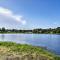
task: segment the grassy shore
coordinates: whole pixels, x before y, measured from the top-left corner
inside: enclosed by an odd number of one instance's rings
[[[55,54],[49,52],[43,48],[42,47],[38,47],[25,44],[18,44],[11,42],[0,42],[0,60],[60,60],[60,56],[56,56]]]

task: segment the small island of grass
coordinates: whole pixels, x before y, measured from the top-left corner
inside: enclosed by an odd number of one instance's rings
[[[42,47],[38,47],[30,45],[24,44],[19,44],[11,42],[0,42],[0,60],[60,60],[60,57],[55,55],[55,54],[49,52],[43,48]]]

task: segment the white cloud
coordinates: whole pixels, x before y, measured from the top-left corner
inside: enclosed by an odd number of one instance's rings
[[[2,7],[0,7],[0,15],[2,15],[6,17],[7,18],[11,18],[11,19],[21,23],[21,24],[25,25],[26,24],[26,20],[23,19],[23,16],[17,15],[14,14],[13,11],[10,10]]]

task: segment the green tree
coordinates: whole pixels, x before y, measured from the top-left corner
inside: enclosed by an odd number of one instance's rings
[[[3,26],[2,28],[2,32],[5,32],[5,28]]]

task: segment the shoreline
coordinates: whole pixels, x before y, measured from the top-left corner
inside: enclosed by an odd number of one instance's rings
[[[53,34],[47,33],[0,33],[1,34],[48,34],[53,35],[51,34],[56,35],[60,35],[60,34],[54,33],[56,34],[52,33]]]
[[[33,59],[37,58],[38,59],[38,57],[41,59],[45,59],[45,60],[48,60],[49,59],[50,60],[51,59],[51,60],[55,60],[56,59],[57,60],[57,59],[60,59],[60,56],[58,56],[46,50],[43,48],[42,47],[37,47],[37,46],[28,45],[28,44],[17,44],[17,43],[13,43],[13,42],[0,42],[0,56],[8,56],[8,60],[10,56],[12,58],[11,56],[14,56],[15,57],[15,56],[26,56],[27,53],[27,56],[29,56],[30,59],[32,55]],[[34,58],[33,56],[35,56]],[[2,52],[1,51],[2,51]],[[37,55],[38,55],[38,56]],[[36,57],[37,56],[37,57]],[[28,58],[28,57],[27,57]],[[32,60],[32,59],[31,59]]]

